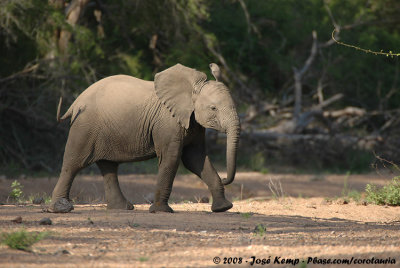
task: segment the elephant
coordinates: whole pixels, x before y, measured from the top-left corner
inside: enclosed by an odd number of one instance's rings
[[[61,98],[58,106],[57,119],[60,122],[70,117],[70,128],[64,154],[61,172],[52,194],[49,212],[69,212],[73,207],[67,211],[58,211],[57,201],[70,202],[69,194],[74,178],[79,171],[93,163],[97,164],[103,177],[107,209],[133,209],[133,205],[122,194],[117,176],[119,163],[142,161],[158,157],[158,173],[154,201],[148,210],[152,212],[173,212],[168,202],[180,160],[187,169],[197,175],[207,185],[212,197],[211,211],[222,212],[232,208],[232,203],[225,198],[224,186],[233,182],[235,177],[237,152],[240,133],[240,121],[231,95],[227,87],[223,83],[207,79],[207,74],[179,64],[177,64],[156,74],[153,82],[126,75],[111,76],[98,81],[90,86],[79,95],[64,115],[60,117]],[[210,161],[206,151],[205,136],[205,128],[214,129],[227,134],[227,178],[221,179]]]

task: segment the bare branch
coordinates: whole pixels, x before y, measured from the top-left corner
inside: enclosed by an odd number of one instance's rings
[[[293,67],[294,75],[295,87],[295,91],[294,96],[295,94],[294,118],[296,121],[299,117],[301,112],[302,106],[302,79],[304,75],[308,70],[313,62],[317,53],[318,42],[317,41],[317,34],[315,30],[312,33],[313,41],[311,49],[310,55],[307,59],[303,67],[299,70],[295,67]]]

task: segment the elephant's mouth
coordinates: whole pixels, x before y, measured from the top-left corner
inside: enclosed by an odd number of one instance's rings
[[[226,129],[223,128],[220,123],[218,119],[216,118],[218,117],[214,117],[209,119],[208,119],[206,124],[208,129],[209,128],[210,128],[218,131],[224,133],[226,133]]]

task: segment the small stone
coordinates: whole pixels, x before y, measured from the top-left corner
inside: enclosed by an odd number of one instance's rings
[[[60,198],[62,199],[59,199],[55,202],[53,211],[56,213],[67,213],[73,210],[74,208],[72,204],[65,198]]]
[[[335,234],[335,231],[332,231],[331,234]]]
[[[16,218],[12,220],[12,222],[20,224],[21,222],[22,224],[22,218],[23,217],[20,216],[16,217]]]
[[[344,199],[342,203],[343,204],[348,204],[349,203],[348,200]]]
[[[199,203],[209,203],[209,198],[205,196],[203,197],[199,200]]]
[[[47,218],[42,218],[39,222],[40,225],[52,225],[52,223],[51,219]]]
[[[60,249],[54,253],[56,254],[54,255],[59,255],[62,254],[67,255],[71,255],[73,254],[69,251],[65,249]]]
[[[41,204],[45,202],[43,197],[37,197],[33,199],[32,203],[35,204]]]

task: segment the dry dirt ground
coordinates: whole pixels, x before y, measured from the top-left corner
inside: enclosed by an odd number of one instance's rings
[[[29,231],[51,231],[50,236],[34,245],[31,252],[17,251],[0,245],[0,267],[206,267],[231,266],[234,261],[237,267],[249,267],[254,257],[259,263],[252,266],[275,267],[293,267],[292,262],[313,260],[307,264],[297,263],[298,267],[320,267],[322,261],[352,261],[351,267],[365,266],[362,262],[386,260],[386,264],[369,264],[368,267],[400,267],[400,207],[379,206],[352,201],[345,205],[341,197],[343,190],[364,190],[367,183],[382,185],[390,181],[392,174],[344,175],[303,175],[244,173],[238,173],[234,184],[227,187],[226,192],[229,199],[234,201],[234,206],[229,212],[211,213],[209,204],[196,203],[197,199],[208,195],[205,185],[193,175],[178,175],[175,181],[171,198],[171,206],[176,213],[162,213],[150,214],[145,199],[154,189],[155,175],[120,175],[121,186],[126,196],[135,203],[135,211],[108,211],[103,203],[104,197],[101,177],[84,175],[78,176],[74,183],[71,196],[76,203],[74,212],[66,214],[43,213],[40,205],[18,205],[6,204],[12,180],[1,178],[0,185],[0,232],[10,232],[24,228]],[[32,194],[45,193],[50,194],[56,182],[56,178],[19,179],[26,197]],[[280,180],[285,198],[272,199],[268,184],[271,180],[277,185]],[[54,224],[47,226],[39,225],[39,220],[48,216]],[[18,216],[22,217],[21,225],[11,221]],[[265,228],[255,234],[255,227],[260,224]],[[342,265],[324,265],[323,267],[339,267]],[[216,257],[222,261],[215,265]]]

